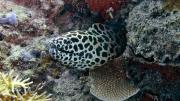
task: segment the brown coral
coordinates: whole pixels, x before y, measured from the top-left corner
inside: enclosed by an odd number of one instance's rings
[[[179,9],[180,11],[180,1],[178,0],[165,0],[164,3],[164,9],[171,10],[175,9]]]
[[[132,84],[130,83],[126,80],[126,76],[121,65],[121,64],[118,59],[113,61],[112,61],[100,68],[98,68],[94,70],[90,71],[90,76],[92,79],[92,86],[90,90],[91,93],[97,97],[102,100],[109,101],[119,101],[124,100],[135,94],[140,90]]]
[[[34,5],[39,5],[40,4],[40,0],[13,0],[15,3],[23,5],[28,7],[32,7]]]

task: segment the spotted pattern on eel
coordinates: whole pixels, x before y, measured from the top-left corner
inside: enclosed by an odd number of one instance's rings
[[[103,101],[123,101],[134,95],[139,92],[140,89],[132,83],[127,80],[126,74],[124,71],[123,66],[123,62],[121,62],[120,58],[116,58],[116,59],[110,61],[106,64],[102,66],[100,67],[102,68],[96,68],[92,70],[89,71],[89,77],[91,80],[90,86],[91,86],[90,90],[91,94],[92,94],[98,98]]]
[[[80,30],[72,31],[65,33],[61,36],[56,37],[51,40],[50,45],[49,52],[53,58],[53,59],[57,60],[62,63],[62,64],[70,67],[80,69],[78,70],[92,69],[95,67],[104,65],[108,61],[118,57],[123,53],[126,47],[126,37],[120,33],[116,33],[112,31],[109,27],[103,24],[98,23],[94,23],[88,30]]]

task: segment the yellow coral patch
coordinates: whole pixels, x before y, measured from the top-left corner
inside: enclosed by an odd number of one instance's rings
[[[50,94],[48,95],[44,92],[39,94],[38,91],[30,91],[29,89],[30,89],[29,85],[30,85],[34,82],[30,81],[30,78],[24,79],[19,78],[19,77],[17,74],[15,77],[14,72],[12,69],[9,73],[4,73],[0,72],[0,101],[50,101],[52,100],[50,96],[51,96]],[[25,91],[23,92],[19,93],[20,89],[22,89]],[[28,89],[28,92],[27,90]]]

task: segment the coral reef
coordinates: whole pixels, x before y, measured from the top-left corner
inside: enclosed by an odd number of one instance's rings
[[[179,23],[180,19],[179,6],[179,0],[0,0],[0,83],[0,100],[5,101],[29,101],[27,100],[36,101],[97,101],[110,99],[110,101],[118,99],[128,101],[180,101],[179,93],[180,89],[179,64]],[[101,32],[106,33],[95,26],[89,27],[95,23],[101,23],[106,25],[115,32],[109,32],[108,37],[122,38],[116,40],[109,38],[121,45],[124,41],[124,45],[121,50],[114,53],[120,53],[120,55],[124,52],[123,56],[112,60],[106,63],[102,66],[93,70],[80,71],[72,68],[68,68],[50,56],[49,51],[49,42],[53,37],[65,36],[65,33],[72,33],[68,35],[75,38],[73,44],[77,45],[78,49],[77,53],[81,53],[80,49],[82,44],[84,44],[84,54],[90,51],[91,47],[85,48],[85,44],[92,39],[88,37],[85,43],[80,42],[76,42],[76,36],[85,34],[81,33],[92,33],[100,34]],[[95,38],[99,41],[97,45],[101,46],[104,50],[100,52],[104,57],[99,59],[105,60],[106,56],[105,50],[108,50],[101,39],[107,40],[106,36],[96,35]],[[93,54],[84,55],[86,60],[94,60],[89,58],[93,55],[94,59],[100,50],[97,48],[97,54]],[[69,50],[65,48],[70,44],[60,44],[64,49],[60,49],[61,53]],[[128,35],[128,45],[126,45],[126,50],[124,53],[126,40],[124,35]],[[116,50],[111,43],[110,45],[106,45],[112,50]],[[77,58],[74,56],[83,55],[81,54],[76,54],[71,58]],[[79,35],[74,34],[74,29]],[[78,58],[79,62],[85,61]],[[78,63],[86,65],[89,63]],[[76,50],[75,45],[72,49]],[[64,57],[68,57],[67,53]],[[102,87],[104,89],[97,90]],[[9,82],[4,83],[4,80]],[[92,43],[95,42],[93,38]],[[14,70],[13,74],[11,70]]]
[[[18,4],[25,5],[23,6],[31,7],[35,5],[38,6],[40,4],[40,0],[14,0],[12,1]]]
[[[180,61],[180,47],[179,42],[180,38],[179,37],[180,33],[179,29],[180,21],[180,12],[178,11],[172,11],[170,12],[163,9],[163,5],[162,1],[158,0],[156,1],[144,1],[134,8],[129,14],[128,22],[127,26],[128,34],[128,43],[131,47],[137,57],[138,56],[144,58],[146,61],[159,63],[162,64],[169,64],[179,66]]]
[[[127,59],[128,60],[121,60],[129,78],[129,80],[135,83],[141,89],[139,94],[128,100],[129,101],[152,101],[156,100],[161,101],[179,101],[180,99],[179,91],[180,87],[180,78],[179,74],[180,72],[179,68],[165,65],[166,66],[161,66],[157,64],[151,64],[141,63],[135,60],[136,61]]]
[[[17,22],[16,14],[13,12],[11,12],[7,14],[4,18],[0,18],[0,24],[8,24],[15,25]]]
[[[38,94],[37,90],[36,92],[31,92],[28,90],[26,89],[30,89],[30,85],[34,82],[30,81],[30,78],[24,79],[24,80],[18,77],[20,76],[18,75],[15,76],[15,75],[13,70],[12,70],[8,73],[4,73],[0,72],[0,100],[5,101],[11,101],[9,100],[18,101],[29,101],[27,100],[36,101],[49,101],[51,100],[50,95],[46,95],[46,93]],[[20,93],[20,89],[23,89],[24,91],[24,93],[22,94]]]
[[[80,30],[84,29],[83,30],[88,28],[95,22],[99,22],[96,17],[90,14],[90,10],[88,9],[86,4],[84,0],[64,0],[64,4],[63,8],[59,10],[58,15],[57,13],[53,20],[55,25],[59,27],[59,33],[63,33],[68,31],[71,30]]]
[[[12,74],[13,74],[13,71],[10,71],[10,72],[6,74],[2,73],[0,73],[1,81],[0,80],[1,84],[0,82],[1,86],[0,85],[1,91],[0,89],[2,95],[3,94],[4,96],[9,95],[10,96],[14,96],[10,93],[12,92],[13,93],[19,89],[21,86],[24,90],[27,89],[29,85],[33,83],[34,82],[29,82],[30,78],[28,78],[24,80],[19,79],[19,76],[14,77]]]
[[[91,9],[91,11],[95,12],[100,13],[101,16],[106,19],[113,19],[114,17],[115,12],[119,9],[120,9],[121,5],[125,3],[127,1],[125,0],[100,0],[102,1],[94,0],[85,0],[85,1],[90,9]]]
[[[44,14],[44,18],[45,16],[48,20],[48,23],[53,24],[52,21],[57,14],[58,16],[58,14],[61,8],[62,10],[64,3],[62,0],[14,0],[12,1],[19,5],[25,6],[26,7],[37,11],[42,14]]]
[[[16,78],[18,83],[19,81],[20,83],[21,79],[23,84],[23,78],[31,78],[31,79],[34,83],[30,85],[31,87],[26,88],[26,93],[22,88],[20,84],[13,93],[10,89],[9,92],[12,96],[6,95],[2,95],[3,94],[9,90],[8,89],[6,89],[2,88],[3,91],[1,92],[1,97],[2,101],[8,101],[13,98],[16,101],[22,100],[23,101],[31,100],[34,101],[49,101],[51,100],[50,96],[45,93],[44,94],[42,90],[34,90],[37,86],[40,82],[41,83],[45,82],[44,75],[40,75],[39,71],[43,72],[42,71],[46,69],[49,76],[50,75],[55,76],[59,74],[55,73],[54,68],[50,69],[47,70],[47,66],[51,68],[51,62],[47,61],[43,61],[46,59],[44,58],[42,59],[43,55],[42,54],[46,46],[44,44],[45,39],[47,39],[46,35],[48,35],[49,29],[49,27],[51,27],[54,25],[47,27],[46,20],[43,13],[37,11],[37,12],[33,11],[33,9],[28,8],[17,5],[14,3],[10,1],[4,0],[0,0],[0,15],[2,16],[7,14],[12,10],[14,15],[16,13],[16,17],[17,25],[13,26],[6,24],[5,23],[0,26],[1,37],[0,46],[0,69],[1,71],[5,71],[15,69],[15,74],[16,74],[20,75],[18,79],[18,76],[10,75],[9,80],[13,83]],[[7,79],[8,74],[1,74]],[[5,85],[1,86],[5,88]],[[55,67],[57,65],[52,65],[53,66]],[[53,31],[52,28],[51,31]],[[52,72],[49,71],[54,71]],[[28,88],[33,88],[31,89]]]
[[[13,21],[14,24],[14,21],[18,23],[18,22],[22,22],[30,17],[31,13],[33,16],[33,14],[32,10],[30,10],[24,7],[16,5],[16,4],[10,1],[5,0],[1,0],[0,3],[0,9],[1,7],[0,11],[0,13],[1,11],[0,16],[3,16],[7,14],[8,17],[9,15],[8,19],[11,18],[9,19]],[[12,11],[11,12],[11,13],[8,12]]]
[[[77,71],[71,70],[65,70],[61,73],[63,74],[60,74],[60,78],[58,79],[49,78],[50,82],[47,87],[53,96],[54,100],[55,101],[99,101],[98,99],[93,96],[89,93],[89,87],[87,85],[88,81],[88,77],[84,75],[85,74]]]

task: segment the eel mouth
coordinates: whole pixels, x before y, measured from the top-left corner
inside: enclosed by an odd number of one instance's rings
[[[73,54],[75,52],[66,50],[62,47],[60,48],[55,47],[57,46],[53,44],[51,44],[49,49],[49,53],[52,57],[56,57],[54,56],[58,53],[60,53]]]
[[[63,53],[71,53],[71,54],[75,52],[71,51],[69,51],[65,50],[62,48],[61,48],[57,50]]]

